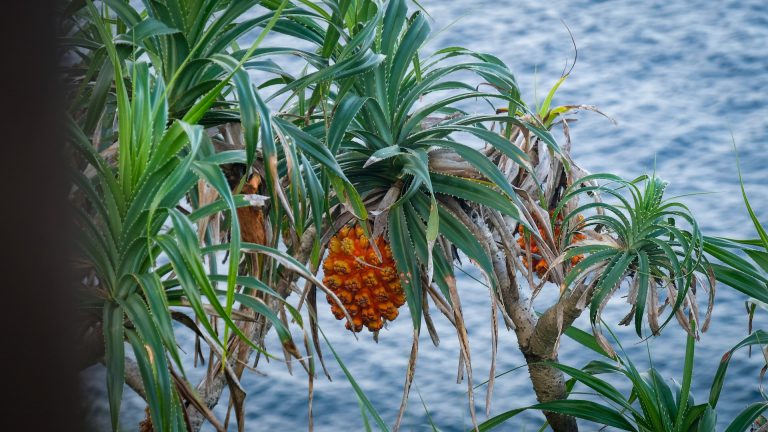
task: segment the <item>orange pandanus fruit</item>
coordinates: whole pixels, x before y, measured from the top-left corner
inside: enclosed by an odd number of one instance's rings
[[[389,244],[383,237],[375,238],[375,244],[381,255],[380,259],[359,225],[343,227],[330,241],[328,248],[329,252],[323,264],[324,275],[323,282],[341,301],[353,320],[346,323],[346,328],[359,333],[364,325],[371,331],[381,330],[385,321],[393,321],[398,315],[398,308],[404,304],[406,300],[397,272]],[[330,296],[326,296],[332,312],[337,319],[345,318],[343,311]]]
[[[540,254],[538,246],[534,238],[525,238],[523,226],[519,224],[518,229],[520,236],[517,241],[522,250],[528,250],[532,256],[530,267],[526,255],[521,256],[521,260],[526,267],[532,269],[541,278],[545,275],[549,268],[549,264]],[[562,213],[560,213],[557,218],[554,231],[555,241],[560,242],[561,228],[563,218]],[[580,241],[586,238],[582,233],[574,233],[571,238],[570,244]],[[585,257],[582,255],[576,255],[569,260],[572,267],[580,262]],[[546,231],[542,228],[538,228],[541,238],[547,239]],[[583,216],[579,215],[578,220],[579,222],[583,220]],[[550,216],[552,215],[552,211],[550,211]]]

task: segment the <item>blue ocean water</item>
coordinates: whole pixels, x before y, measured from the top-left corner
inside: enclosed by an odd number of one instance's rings
[[[556,96],[556,104],[593,104],[618,121],[616,126],[595,113],[581,112],[570,125],[575,159],[590,172],[610,172],[630,178],[653,171],[670,182],[669,195],[708,193],[684,198],[708,235],[751,237],[755,235],[740,196],[732,139],[737,143],[747,192],[762,221],[768,222],[768,75],[768,3],[760,0],[709,2],[551,0],[547,3],[530,0],[419,0],[430,15],[435,34],[427,50],[456,45],[495,54],[511,66],[527,102],[540,101],[575,54],[565,23],[571,29],[578,51],[577,65]],[[393,424],[399,407],[411,340],[410,320],[403,316],[383,331],[377,344],[365,333],[357,340],[323,308],[320,312],[320,326],[386,423]],[[415,379],[402,431],[431,431],[430,418],[441,431],[465,431],[470,425],[465,382],[457,383],[458,343],[450,324],[436,311],[432,314],[440,336],[440,347],[434,347],[426,333],[422,335]],[[267,376],[251,373],[242,380],[247,392],[247,430],[305,431],[307,423],[307,378],[297,364],[291,376],[281,362],[260,363],[259,370]],[[711,327],[698,344],[693,389],[697,401],[705,401],[714,371],[726,349],[746,335],[745,297],[725,287],[719,287]],[[661,337],[641,343],[632,329],[615,326],[628,309],[624,299],[614,298],[605,311],[605,320],[615,328],[633,361],[648,368],[648,350],[654,365],[665,377],[681,379],[685,335],[671,324]],[[363,422],[355,394],[327,348],[323,351],[333,380],[316,379],[313,407],[315,431],[363,430]],[[490,366],[490,301],[487,288],[464,276],[459,285],[470,338],[475,384],[486,380]],[[733,416],[751,402],[760,400],[759,386],[760,352],[749,358],[743,350],[732,361],[718,409],[719,428],[724,428]],[[524,367],[497,379],[492,400],[492,415],[536,402]],[[89,403],[86,411],[96,430],[107,426],[102,368],[91,368],[83,380]],[[524,364],[513,333],[501,329],[496,373]],[[559,360],[574,367],[583,365],[595,357],[569,340],[563,340]],[[123,406],[123,424],[130,429],[143,417],[144,404],[129,391]],[[522,414],[499,430],[538,430],[543,418],[534,412]],[[485,386],[475,392],[478,417],[484,419],[485,390]],[[542,307],[555,295],[553,286],[536,301]],[[768,328],[765,312],[755,321],[758,327]],[[199,378],[202,371],[189,370],[192,380]],[[223,419],[226,406],[221,405],[215,411]],[[597,430],[595,426],[584,423],[581,430]],[[274,337],[267,342],[279,353]],[[576,325],[588,328],[583,316]],[[629,388],[621,382],[615,382],[623,392]]]

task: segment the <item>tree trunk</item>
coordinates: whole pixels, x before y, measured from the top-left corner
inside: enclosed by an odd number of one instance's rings
[[[562,400],[567,398],[564,378],[562,372],[558,370],[540,363],[546,360],[557,361],[557,356],[552,359],[544,359],[532,354],[524,353],[532,383],[539,402],[547,402],[557,400]],[[547,411],[543,412],[552,429],[556,432],[578,432],[578,427],[574,417]]]
[[[532,384],[539,402],[548,402],[567,398],[563,374],[559,370],[543,365],[543,361],[557,361],[557,348],[562,329],[571,325],[581,312],[577,305],[580,291],[548,309],[540,318],[536,316],[527,298],[522,295],[516,279],[516,272],[513,260],[517,259],[512,252],[512,240],[507,233],[515,231],[508,228],[501,217],[497,216],[493,224],[503,249],[499,249],[491,231],[483,228],[483,224],[472,224],[479,227],[478,237],[487,239],[486,246],[493,260],[494,271],[499,282],[499,295],[503,308],[514,324],[514,330],[517,336],[519,349],[526,359]],[[545,411],[544,415],[555,432],[578,432],[578,427],[574,417]]]

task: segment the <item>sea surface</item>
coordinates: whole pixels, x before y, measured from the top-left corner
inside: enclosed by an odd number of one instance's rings
[[[616,120],[616,126],[598,114],[581,111],[570,124],[574,158],[590,172],[609,172],[630,178],[654,171],[669,183],[668,196],[695,194],[684,198],[706,234],[744,238],[756,236],[739,193],[734,144],[738,146],[746,190],[761,220],[768,223],[768,1],[761,0],[723,1],[591,1],[587,0],[511,1],[419,0],[430,15],[434,35],[425,52],[450,45],[496,54],[512,68],[527,103],[539,102],[575,57],[569,27],[579,53],[575,67],[555,97],[555,104],[591,104]],[[406,312],[381,333],[377,344],[366,332],[356,339],[322,305],[319,322],[329,340],[386,423],[391,425],[397,416],[411,343],[411,324]],[[435,348],[425,331],[422,336],[414,383],[402,431],[431,431],[432,423],[441,431],[466,431],[471,425],[464,382],[457,384],[458,344],[450,324],[436,311],[432,311],[441,342]],[[246,405],[247,431],[299,431],[307,429],[307,376],[296,364],[292,375],[281,362],[259,363],[260,374],[246,373],[242,383],[248,393]],[[696,346],[693,392],[698,402],[706,400],[714,371],[724,353],[748,333],[743,294],[719,286],[711,327]],[[652,364],[664,376],[681,382],[685,335],[673,322],[660,337],[641,342],[632,329],[616,325],[629,309],[624,299],[617,297],[610,302],[603,317],[619,335],[627,353],[642,370]],[[320,375],[314,385],[314,429],[318,431],[362,431],[364,426],[356,396],[326,346],[325,357],[333,382]],[[475,384],[487,380],[491,359],[490,302],[487,288],[463,275],[458,281],[469,334]],[[734,356],[717,409],[720,430],[746,405],[761,400],[759,374],[763,361],[758,350],[749,358],[745,349]],[[492,415],[536,402],[525,367],[497,378],[492,400]],[[94,430],[107,430],[108,420],[103,367],[94,367],[83,373],[84,413]],[[524,363],[512,332],[501,329],[496,373],[510,370]],[[564,338],[559,361],[578,368],[596,357],[589,351]],[[123,426],[131,431],[143,417],[144,403],[128,389],[123,406]],[[542,415],[526,411],[498,430],[535,431],[542,425]],[[485,418],[485,386],[474,395],[479,419]],[[535,303],[541,309],[554,298],[556,287],[550,286]],[[767,311],[757,317],[755,326],[768,329]],[[203,371],[189,368],[188,374],[195,382]],[[223,403],[214,411],[223,419],[227,407]],[[581,430],[598,430],[597,426],[584,422]],[[621,391],[629,390],[625,382],[615,381]],[[189,353],[191,338],[181,338]],[[274,336],[268,346],[279,352]],[[576,324],[588,329],[584,316]],[[467,272],[477,278],[478,273],[467,266]]]

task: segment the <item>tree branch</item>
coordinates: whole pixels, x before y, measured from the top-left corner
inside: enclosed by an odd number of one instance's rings
[[[138,365],[133,359],[126,357],[124,361],[124,371],[125,383],[146,401],[147,399],[146,389],[145,389]],[[102,357],[99,362],[106,366],[105,359]]]

